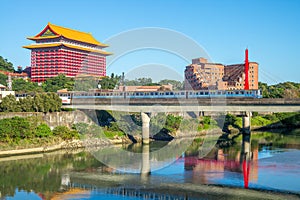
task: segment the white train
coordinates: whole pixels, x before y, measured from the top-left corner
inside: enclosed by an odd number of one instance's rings
[[[261,90],[209,90],[187,91],[155,91],[151,92],[147,91],[139,91],[131,92],[127,91],[122,92],[118,91],[104,91],[82,92],[70,92],[58,93],[61,99],[63,104],[71,104],[73,99],[106,99],[104,98],[111,99],[121,98],[125,99],[127,98],[144,99],[158,98],[167,99],[182,99],[205,98],[216,98],[220,97],[229,98],[262,98]]]

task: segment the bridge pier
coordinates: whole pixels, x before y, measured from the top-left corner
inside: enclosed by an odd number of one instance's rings
[[[245,114],[243,116],[243,123],[242,132],[243,136],[242,141],[242,154],[246,156],[247,160],[248,159],[250,158],[251,150],[251,119],[252,113],[250,112],[245,112]]]
[[[142,143],[147,145],[147,143],[148,145],[150,141],[149,138],[150,133],[148,132],[150,132],[149,127],[150,129],[150,118],[148,114],[144,112],[141,112],[142,124]]]

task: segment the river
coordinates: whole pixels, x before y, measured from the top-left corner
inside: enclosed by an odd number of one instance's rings
[[[149,199],[231,199],[239,198],[246,199],[300,199],[300,136],[299,131],[277,133],[273,132],[253,133],[251,137],[251,157],[248,161],[241,157],[241,137],[237,138],[237,143],[230,147],[222,148],[214,146],[205,145],[217,138],[200,138],[193,140],[186,139],[168,142],[153,142],[147,147],[138,144],[113,146],[97,149],[84,149],[64,151],[57,151],[49,153],[7,157],[0,158],[0,199],[122,199],[126,200]]]

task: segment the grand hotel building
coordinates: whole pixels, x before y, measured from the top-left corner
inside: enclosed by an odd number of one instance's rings
[[[64,74],[68,77],[74,77],[80,74],[99,76],[106,76],[106,56],[107,56],[112,54],[102,49],[108,46],[96,40],[91,34],[63,27],[48,23],[46,27],[39,33],[35,36],[27,38],[34,41],[37,42],[23,47],[31,50],[31,81],[36,82],[43,82],[48,78],[57,76],[59,74]]]

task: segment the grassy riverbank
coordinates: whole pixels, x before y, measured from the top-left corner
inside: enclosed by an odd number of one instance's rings
[[[63,144],[67,145],[60,148],[69,148],[68,144],[75,140],[84,140],[94,138],[100,141],[107,140],[113,143],[127,143],[141,141],[141,121],[140,116],[132,113],[131,118],[137,129],[130,129],[134,126],[129,126],[126,120],[122,122],[121,115],[119,122],[113,121],[102,126],[99,126],[94,124],[80,123],[75,124],[70,128],[66,126],[58,126],[51,130],[49,126],[38,117],[34,116],[28,117],[17,117],[0,119],[0,151],[46,147]],[[227,135],[230,139],[240,132],[242,128],[242,118],[229,114],[225,116],[225,123],[219,124],[218,119],[214,119],[208,116],[204,116],[197,119],[185,119],[181,116],[158,114],[151,117],[150,126],[150,133],[159,132],[151,138],[157,140],[172,140],[173,138],[193,136],[195,132],[199,135],[204,134],[212,130],[219,128],[223,129],[225,133],[234,135]],[[265,130],[277,128],[291,128],[300,126],[300,113],[278,113],[263,115],[259,115],[254,112],[250,122],[253,129],[261,129]],[[135,137],[132,137],[126,134],[129,133]],[[72,146],[77,147],[74,143]],[[81,145],[76,145],[80,147]]]
[[[300,113],[277,113],[261,115],[255,112],[253,112],[251,119],[251,127],[253,130],[262,129],[266,130],[270,129],[285,128],[296,128],[300,127]],[[239,130],[243,129],[242,128],[242,117],[236,117],[235,115],[227,114],[226,117],[224,125],[224,131],[226,132],[230,132],[230,129],[235,128]]]

